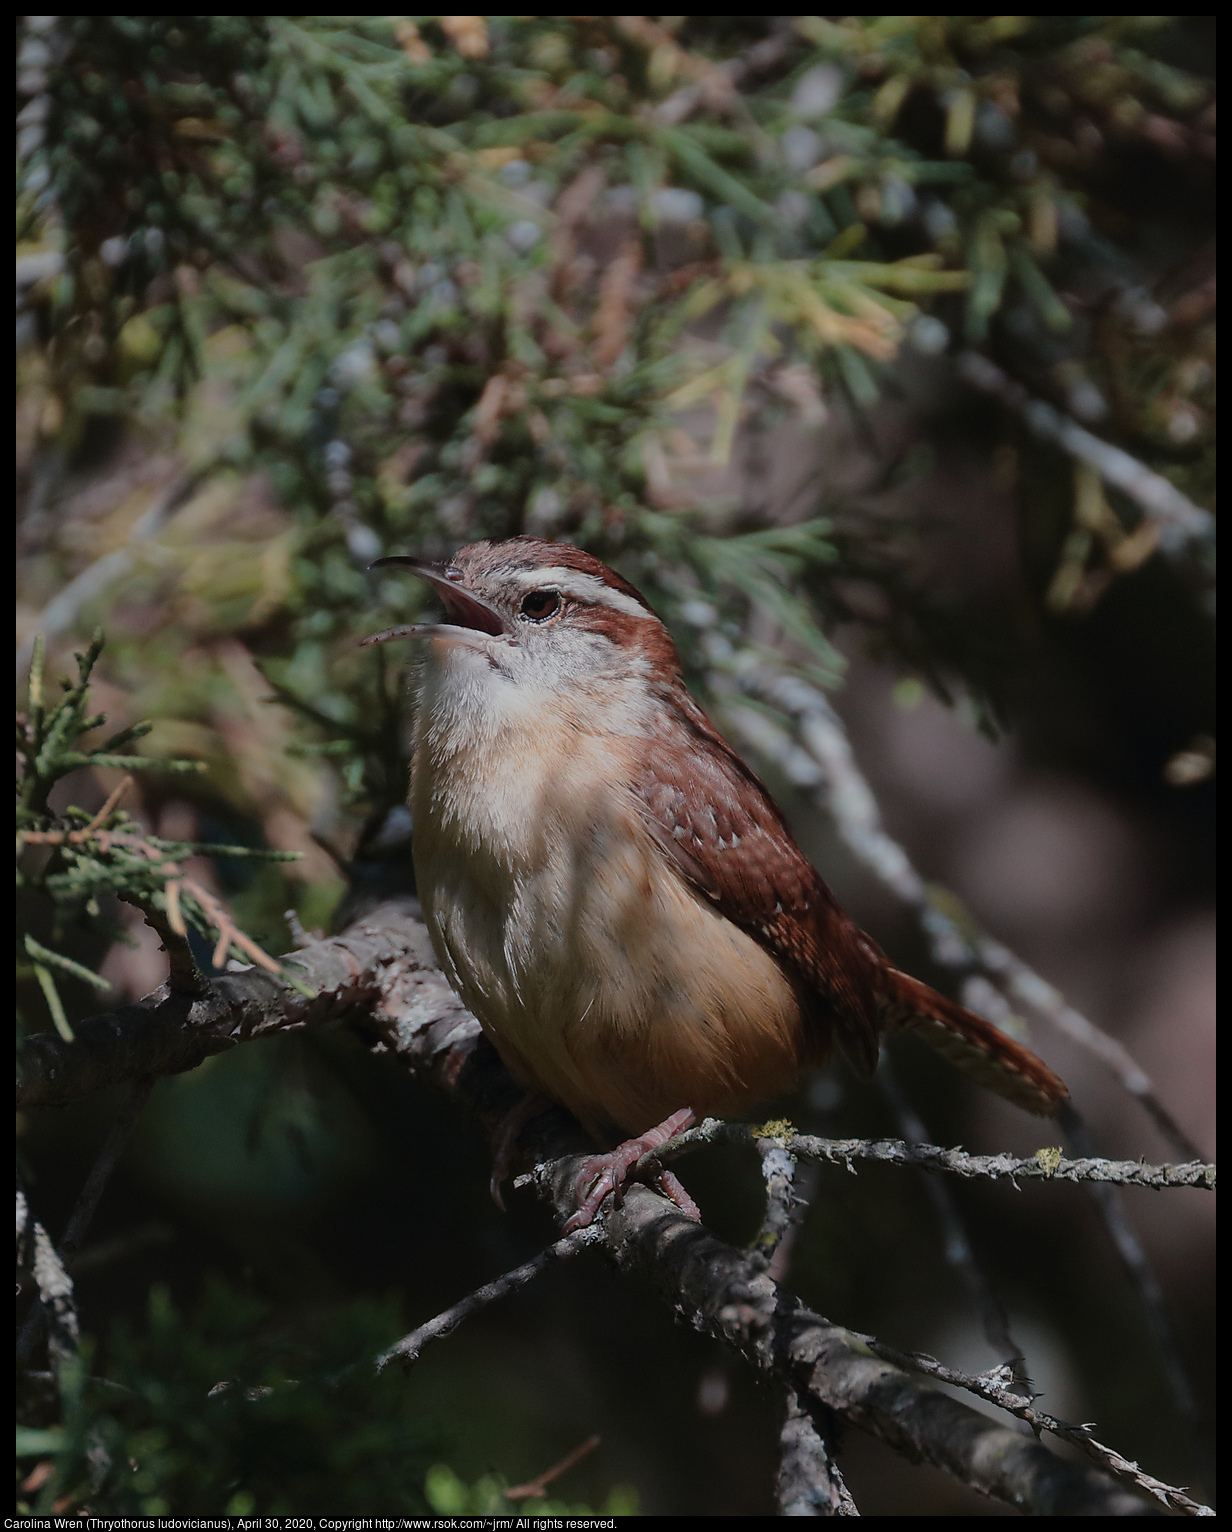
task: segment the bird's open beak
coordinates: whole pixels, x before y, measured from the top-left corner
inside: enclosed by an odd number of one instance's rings
[[[361,645],[371,645],[393,639],[414,637],[435,638],[473,644],[478,634],[490,637],[506,635],[509,630],[501,614],[488,602],[462,586],[457,571],[413,557],[403,555],[385,557],[374,562],[369,568],[395,566],[407,568],[431,585],[443,601],[448,622],[433,624],[415,624],[396,627],[362,640]]]

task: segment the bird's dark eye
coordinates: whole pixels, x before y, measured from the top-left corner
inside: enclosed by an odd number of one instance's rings
[[[538,590],[530,593],[524,597],[520,609],[522,615],[532,621],[542,622],[559,610],[561,602],[558,592],[554,590]]]

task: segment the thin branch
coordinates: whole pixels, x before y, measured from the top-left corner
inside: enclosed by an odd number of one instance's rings
[[[843,1479],[826,1437],[818,1428],[808,1407],[794,1390],[788,1390],[785,1420],[780,1431],[780,1461],[776,1484],[776,1496],[779,1514],[785,1516],[860,1515],[859,1511]]]
[[[592,1435],[563,1459],[533,1480],[521,1485],[505,1489],[505,1500],[514,1501],[535,1498],[544,1498],[547,1486],[560,1477],[600,1445],[600,1436]]]
[[[136,1122],[150,1095],[155,1082],[152,1076],[136,1081],[113,1122],[106,1139],[89,1174],[60,1241],[60,1255],[67,1260],[78,1250],[88,1230],[102,1194]]]
[[[473,1314],[532,1281],[554,1264],[571,1258],[602,1239],[602,1229],[591,1225],[561,1239],[547,1247],[531,1260],[478,1289],[399,1340],[376,1360],[376,1370],[383,1371],[393,1360],[408,1364],[417,1360],[425,1346],[448,1335]]]
[[[932,1463],[968,1486],[1032,1514],[1134,1515],[1142,1513],[1142,1504],[1101,1473],[1063,1461],[1038,1442],[916,1382],[908,1372],[876,1357],[864,1339],[807,1309],[758,1269],[756,1260],[728,1246],[645,1187],[635,1183],[605,1221],[607,1247],[620,1268],[649,1280],[674,1309],[701,1331],[723,1340],[756,1368],[794,1390],[811,1408],[823,1407],[876,1436],[909,1459]],[[569,1204],[578,1159],[569,1156],[552,1167],[551,1192],[558,1214]]]
[[[238,927],[226,906],[199,883],[189,878],[181,878],[182,886],[193,895],[218,934],[212,960],[214,967],[223,967],[228,952],[233,945],[257,965],[272,973],[280,972],[280,965]]]
[[[1145,1313],[1173,1399],[1180,1413],[1192,1423],[1199,1421],[1200,1413],[1168,1315],[1163,1293],[1143,1248],[1130,1223],[1122,1198],[1113,1185],[1094,1184],[1087,1188],[1100,1209],[1104,1221]],[[1063,1103],[1059,1119],[1071,1143],[1080,1149],[1087,1150],[1091,1147],[1091,1136],[1082,1118],[1070,1103]]]
[[[69,1263],[88,1230],[103,1192],[123,1149],[155,1083],[151,1076],[136,1082],[114,1120],[101,1149],[91,1169],[60,1241],[58,1256],[60,1262]],[[22,1328],[17,1347],[18,1363],[25,1361],[37,1343],[49,1311],[49,1305],[40,1283],[41,1303],[32,1307]]]
[[[853,1172],[855,1162],[872,1162],[953,1174],[966,1179],[1062,1181],[1145,1187],[1154,1190],[1178,1187],[1216,1189],[1216,1166],[1212,1163],[1150,1165],[1136,1161],[1114,1161],[1097,1157],[1065,1159],[1059,1149],[1043,1149],[1026,1159],[1006,1155],[974,1155],[961,1150],[889,1139],[829,1139],[796,1133],[792,1128],[775,1124],[771,1134],[749,1125],[708,1119],[641,1157],[633,1173],[667,1163],[708,1144],[735,1143],[756,1146],[763,1137],[772,1137],[798,1157],[844,1167]],[[527,1182],[524,1175],[514,1185]]]
[[[948,1185],[942,1177],[926,1176],[925,1186],[942,1227],[946,1260],[957,1271],[980,1315],[986,1341],[998,1359],[1012,1369],[1014,1381],[1029,1389],[1031,1381],[1026,1371],[1024,1353],[1011,1335],[1007,1311],[981,1269],[959,1210]],[[883,1057],[877,1076],[881,1090],[893,1108],[906,1141],[918,1147],[926,1142],[926,1127],[915,1111],[893,1072]]]
[[[1058,992],[1002,944],[969,926],[962,930],[913,867],[904,850],[885,833],[875,798],[859,769],[842,723],[824,695],[807,683],[751,663],[738,668],[738,682],[746,691],[772,702],[795,719],[806,751],[757,715],[739,716],[758,749],[769,749],[795,777],[817,788],[841,835],[856,855],[917,912],[937,963],[968,975],[968,986],[982,975],[1001,984],[1010,996],[1034,1010],[1099,1059],[1150,1114],[1165,1137],[1190,1161],[1186,1166],[1158,1167],[1164,1178],[1137,1180],[1132,1166],[1121,1165],[1122,1174],[1111,1173],[1111,1163],[1092,1158],[1060,1164],[1086,1165],[1088,1170],[1075,1178],[1103,1184],[1091,1187],[1098,1210],[1140,1296],[1178,1408],[1191,1421],[1196,1418],[1194,1395],[1172,1337],[1159,1285],[1111,1184],[1214,1184],[1214,1170],[1202,1171],[1200,1151],[1160,1100],[1151,1080],[1123,1047],[1071,1007]],[[812,762],[820,776],[811,780],[800,768]],[[992,999],[1006,1004],[995,988]]]
[[[772,1139],[762,1139],[756,1144],[762,1160],[762,1172],[766,1184],[767,1202],[762,1224],[750,1247],[769,1267],[777,1254],[783,1239],[803,1214],[805,1208],[795,1196],[796,1156]]]
[[[780,1238],[771,1258],[767,1272],[776,1283],[783,1283],[789,1275],[795,1248],[805,1215],[816,1192],[820,1179],[820,1170],[816,1162],[806,1160],[803,1166],[796,1164],[793,1185],[793,1200],[795,1204],[791,1220]]]
[[[1006,1387],[1008,1369],[997,1369],[994,1373],[971,1376],[945,1366],[927,1355],[902,1351],[865,1336],[866,1343],[875,1354],[900,1366],[915,1370],[971,1392],[1016,1416],[1037,1431],[1047,1431],[1075,1447],[1110,1473],[1134,1485],[1173,1509],[1192,1516],[1209,1516],[1215,1514],[1211,1508],[1193,1500],[1181,1490],[1143,1472],[1139,1466],[1094,1439],[1091,1425],[1073,1426],[1035,1408],[1032,1401]]]
[[[28,1200],[19,1180],[16,1190],[16,1229],[19,1266],[28,1260],[39,1296],[34,1312],[47,1315],[51,1329],[50,1346],[53,1362],[60,1363],[76,1354],[79,1338],[79,1328],[72,1281],[42,1224],[30,1218]],[[24,1331],[18,1349],[18,1364],[25,1360],[22,1344],[26,1339]]]
[[[1215,517],[1183,494],[1173,484],[1122,449],[1100,439],[1045,402],[1032,396],[1026,389],[985,356],[968,350],[959,357],[955,367],[961,379],[982,393],[997,398],[1020,416],[1036,437],[1052,442],[1096,472],[1104,482],[1128,496],[1160,528],[1160,547],[1174,554],[1191,542],[1212,544],[1215,533]]]

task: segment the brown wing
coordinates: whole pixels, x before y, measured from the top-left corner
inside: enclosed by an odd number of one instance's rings
[[[1068,1093],[1063,1082],[1037,1057],[987,1021],[892,966],[876,944],[847,917],[820,876],[803,855],[765,788],[703,715],[680,682],[672,690],[661,739],[647,753],[634,786],[649,826],[685,878],[725,916],[760,941],[802,986],[817,1061],[823,1061],[833,1037],[856,1068],[868,1076],[876,1069],[880,1033],[908,1029],[982,1084],[1030,1112],[1051,1116]]]
[[[764,786],[709,723],[680,683],[670,699],[670,724],[647,753],[634,788],[650,828],[686,879],[726,917],[753,936],[776,957],[811,1000],[809,1018],[819,1058],[824,1055],[833,1034],[862,1073],[872,1074],[878,1057],[879,1009],[876,980],[884,956],[845,914],[822,879],[802,853]]]

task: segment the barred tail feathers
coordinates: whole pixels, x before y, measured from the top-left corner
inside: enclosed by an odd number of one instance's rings
[[[1070,1093],[1062,1080],[1038,1057],[983,1018],[956,1004],[923,983],[897,970],[888,969],[884,977],[890,982],[882,988],[882,1026],[887,1032],[909,1030],[981,1085],[1036,1116],[1053,1116]]]

